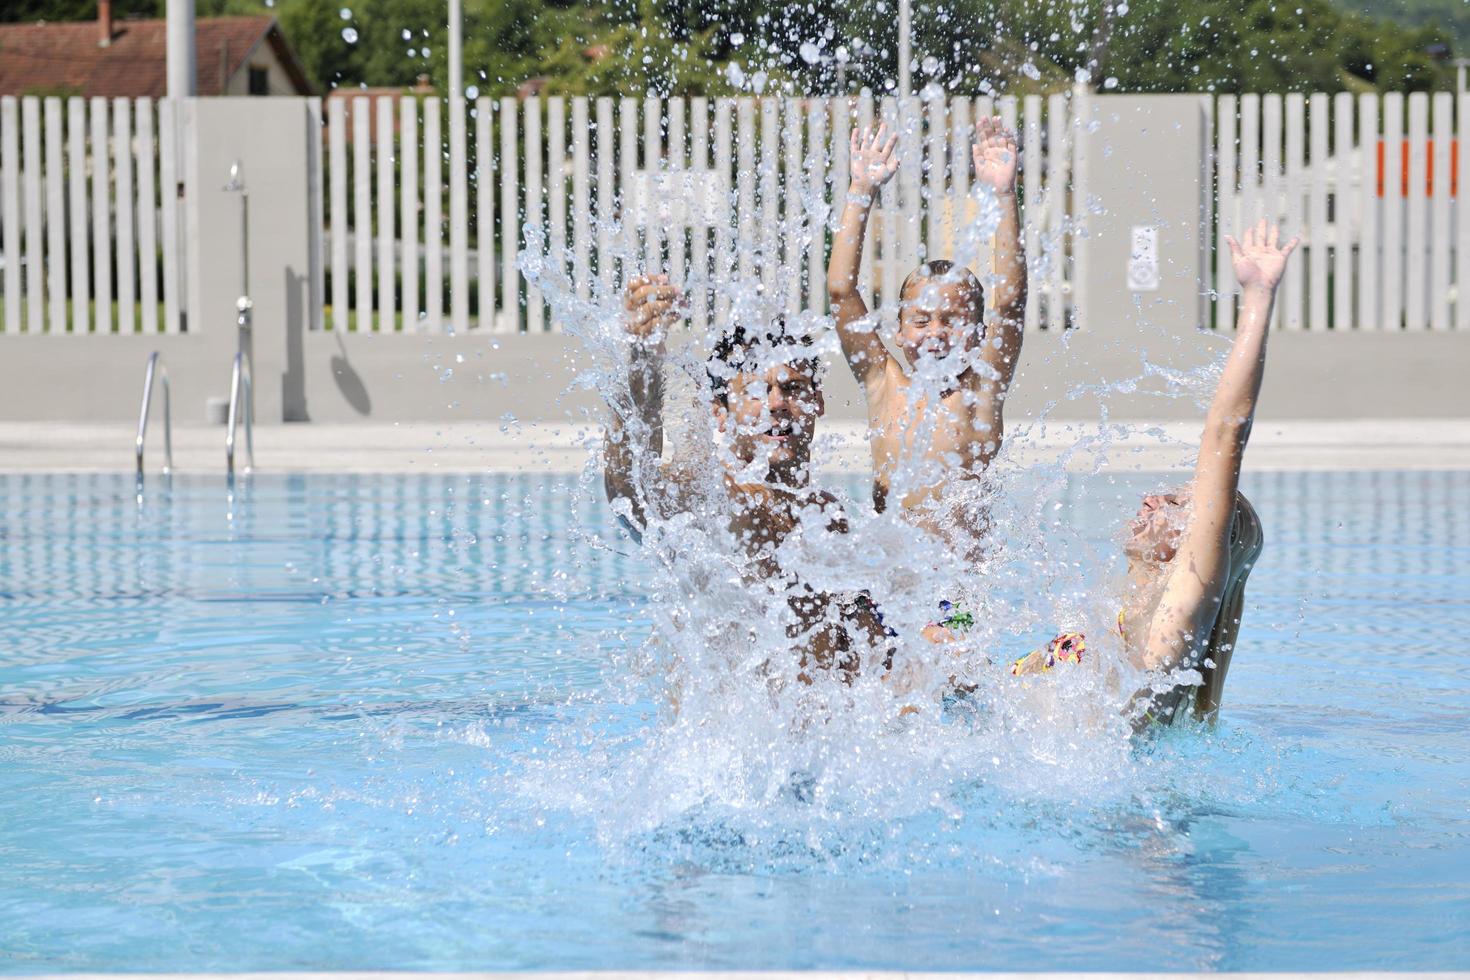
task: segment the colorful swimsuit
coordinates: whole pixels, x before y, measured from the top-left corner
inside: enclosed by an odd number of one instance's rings
[[[1086,650],[1085,635],[1080,632],[1065,632],[1055,637],[1046,647],[1036,650],[1012,662],[1009,673],[1017,675],[1047,672],[1059,663],[1080,664]],[[964,631],[974,626],[974,616],[969,612],[955,609],[954,605],[947,600],[940,600],[939,609],[946,617],[933,624],[954,631]]]

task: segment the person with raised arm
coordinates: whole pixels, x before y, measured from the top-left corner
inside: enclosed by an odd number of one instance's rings
[[[631,279],[624,294],[629,380],[627,399],[609,398],[610,417],[603,452],[605,494],[625,527],[640,541],[649,525],[708,507],[718,511],[718,521],[732,533],[751,581],[762,580],[786,598],[794,617],[789,633],[799,651],[803,680],[813,667],[835,667],[849,675],[856,671],[862,650],[873,648],[883,634],[868,606],[854,597],[830,596],[806,587],[777,561],[776,553],[785,538],[808,522],[826,531],[846,532],[846,519],[835,496],[809,486],[812,445],[816,422],[825,409],[812,338],[790,330],[783,315],[755,328],[737,323],[720,335],[707,364],[712,422],[727,450],[713,495],[699,493],[713,483],[663,457],[663,366],[667,331],[681,319],[681,295],[665,274]]]
[[[900,504],[909,511],[937,495],[951,473],[964,478],[980,475],[999,449],[1003,435],[1003,405],[1019,359],[1027,285],[1016,195],[1018,141],[996,116],[977,121],[972,153],[976,184],[995,196],[1001,214],[995,237],[996,310],[987,324],[983,285],[973,272],[946,259],[931,259],[910,272],[900,288],[897,342],[906,363],[893,356],[878,335],[876,316],[871,316],[859,290],[859,272],[870,212],[878,192],[897,172],[896,139],[884,125],[851,133],[850,141],[851,180],[827,270],[829,298],[845,358],[866,397],[874,477],[873,494],[876,508],[885,508],[895,472],[906,453],[921,452],[932,476],[909,488]],[[936,359],[947,377],[933,406],[914,390],[913,371]],[[921,418],[930,411],[938,415],[927,446],[913,446]]]
[[[1146,496],[1127,529],[1128,591],[1117,619],[1126,652],[1136,666],[1154,673],[1156,681],[1132,700],[1138,724],[1173,719],[1186,696],[1192,695],[1195,716],[1207,720],[1217,713],[1241,620],[1244,584],[1264,544],[1259,517],[1237,487],[1263,377],[1271,311],[1288,259],[1300,239],[1281,244],[1279,229],[1263,220],[1239,241],[1227,236],[1235,275],[1241,289],[1236,335],[1207,414],[1192,481],[1174,491]],[[1013,674],[1047,671],[1059,661],[1080,660],[1086,647],[1083,634],[1069,633],[1011,665]]]

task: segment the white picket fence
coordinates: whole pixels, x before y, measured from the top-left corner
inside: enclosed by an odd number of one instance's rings
[[[1279,220],[1302,235],[1304,254],[1290,265],[1277,303],[1278,324],[1288,330],[1422,329],[1470,329],[1470,225],[1459,205],[1470,188],[1470,94],[1343,94],[1222,96],[1217,99],[1215,154],[1218,241],[1215,253],[1216,327],[1232,322],[1230,257],[1223,238],[1263,216]]]
[[[40,334],[179,332],[181,320],[180,242],[177,185],[176,122],[173,102],[149,100],[15,97],[0,98],[0,304],[0,332]]]
[[[825,310],[825,231],[779,237],[773,231],[823,200],[842,199],[849,129],[885,119],[900,133],[901,173],[880,198],[862,278],[873,302],[891,301],[904,274],[925,257],[951,257],[988,269],[989,256],[953,254],[975,207],[969,192],[969,129],[976,117],[996,113],[1021,131],[1023,219],[1032,277],[1025,326],[1039,330],[1067,325],[1086,255],[1089,168],[1082,152],[1087,95],[1008,99],[481,99],[454,109],[443,100],[404,97],[327,99],[323,173],[302,175],[327,190],[323,251],[330,280],[325,328],[383,332],[481,329],[503,332],[555,330],[544,301],[519,273],[520,230],[527,219],[542,224],[552,254],[568,253],[580,293],[656,266],[683,278],[727,262],[786,290],[789,309]],[[1283,330],[1470,329],[1470,221],[1459,220],[1459,190],[1470,186],[1470,151],[1460,153],[1461,132],[1470,124],[1470,96],[1432,95],[1242,95],[1206,99],[1214,134],[1207,163],[1215,177],[1212,327],[1231,325],[1233,279],[1223,238],[1257,216],[1274,216],[1304,236],[1304,256],[1292,265],[1277,310]],[[171,101],[0,98],[0,332],[28,334],[170,332],[184,323],[176,115]],[[718,296],[696,295],[692,314],[701,327],[718,309]],[[739,243],[760,240],[764,265]]]
[[[679,281],[692,272],[704,276],[720,261],[787,289],[789,307],[824,311],[826,231],[820,223],[803,235],[773,236],[774,229],[831,196],[833,174],[845,174],[849,127],[887,120],[902,136],[902,169],[880,200],[864,276],[880,299],[893,296],[904,274],[925,256],[951,256],[962,223],[975,209],[968,196],[970,128],[974,119],[997,112],[1014,126],[1022,108],[1032,162],[1025,175],[1031,249],[1060,259],[1040,263],[1027,324],[1060,321],[1066,304],[1071,118],[1065,98],[1014,100],[831,99],[481,99],[446,119],[444,102],[389,97],[330,100],[327,123],[331,325],[377,330],[479,326],[502,332],[555,329],[536,289],[526,289],[517,265],[523,221],[541,223],[551,255],[569,254],[578,290],[586,296],[592,275],[612,285],[635,271],[665,269]],[[702,326],[711,309],[710,297],[696,297],[694,316]],[[753,253],[780,258],[752,273]],[[741,239],[763,243],[759,250],[741,249]],[[988,256],[965,257],[988,266]]]

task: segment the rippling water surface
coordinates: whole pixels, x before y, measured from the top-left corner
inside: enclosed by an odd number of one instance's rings
[[[606,508],[573,479],[545,477],[258,477],[229,496],[218,480],[154,481],[140,502],[129,476],[0,476],[0,970],[716,968],[1097,969],[1452,969],[1470,958],[1470,473],[1259,474],[1245,482],[1268,530],[1218,731],[1174,732],[1134,755],[1125,797],[1090,802],[1015,777],[837,826],[799,796],[752,820],[699,810],[618,835],[554,776],[613,768],[657,715],[609,675],[646,633],[641,557],[613,531]],[[1149,479],[1135,476],[1104,492],[1063,495],[1061,515],[1105,537]],[[612,816],[636,825],[646,787],[629,783]]]

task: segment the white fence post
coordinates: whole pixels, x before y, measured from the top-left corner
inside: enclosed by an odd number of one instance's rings
[[[548,227],[546,240],[549,253],[548,260],[553,267],[563,274],[566,269],[567,204],[565,100],[559,96],[547,99],[547,223]],[[551,330],[560,330],[560,324],[554,320],[548,325]],[[542,302],[538,299],[538,309]]]
[[[137,101],[137,141],[136,174],[138,186],[138,208],[139,276],[141,311],[140,327],[143,333],[158,333],[161,328],[158,303],[157,211],[155,189],[156,144],[155,140],[154,105],[151,99],[143,98]]]
[[[1428,121],[1428,94],[1417,92],[1408,96],[1407,172],[1404,280],[1404,320],[1406,329],[1421,330],[1427,326],[1426,312],[1428,223],[1426,210]]]
[[[1040,225],[1044,220],[1046,212],[1043,200],[1042,168],[1043,162],[1041,134],[1042,130],[1042,100],[1040,96],[1026,96],[1024,104],[1021,163],[1025,210],[1022,215],[1023,238],[1027,269],[1027,293],[1024,317],[1024,331],[1038,330],[1040,325],[1041,290],[1035,281],[1040,259]]]
[[[128,99],[120,98],[114,101],[114,156],[116,168],[116,181],[114,207],[116,218],[116,233],[118,329],[121,334],[134,334],[136,321],[134,305],[136,296],[135,242],[132,153],[131,106]]]
[[[164,331],[171,334],[180,333],[185,322],[182,298],[185,294],[184,272],[186,261],[181,249],[178,179],[179,121],[177,102],[170,98],[159,102],[159,157],[162,239],[162,259]]]
[[[1470,207],[1465,203],[1470,194],[1470,93],[1461,93],[1457,100],[1457,129],[1460,146],[1456,176],[1456,249],[1455,271],[1456,293],[1454,323],[1455,329],[1470,330]]]
[[[1070,172],[1071,103],[1064,94],[1052,94],[1047,101],[1047,143],[1045,159],[1046,181],[1043,196],[1045,203],[1045,217],[1038,216],[1032,220],[1045,220],[1043,247],[1046,260],[1041,285],[1047,301],[1044,323],[1047,328],[1061,330],[1067,326],[1066,274],[1068,226],[1068,179]],[[963,150],[955,159],[956,176],[967,174],[969,162]],[[964,134],[964,144],[968,147],[968,130]],[[1030,165],[1037,165],[1038,161],[1033,154]]]
[[[370,99],[356,96],[353,100],[354,198],[353,233],[355,257],[356,328],[365,333],[373,330],[373,306],[372,219],[370,133],[371,129]]]
[[[708,325],[709,305],[709,293],[706,284],[710,276],[709,255],[709,228],[708,223],[712,172],[709,161],[710,125],[708,99],[696,98],[690,102],[688,124],[690,140],[690,169],[700,187],[690,231],[690,265],[693,279],[701,285],[694,293],[690,320],[696,329],[702,330]]]
[[[597,276],[604,289],[611,289],[615,282],[615,272],[611,256],[611,229],[616,213],[614,199],[615,130],[612,97],[599,97],[596,102],[596,173],[597,243],[596,260]]]
[[[495,165],[493,133],[494,101],[483,97],[476,100],[475,117],[476,172],[475,189],[477,241],[477,324],[480,329],[499,330],[499,320],[496,313],[497,282],[496,278]]]
[[[424,269],[424,302],[419,324],[429,332],[442,329],[444,308],[442,174],[443,174],[441,120],[441,101],[430,96],[422,102],[423,122],[422,174],[423,178],[423,238],[425,258]]]
[[[1310,157],[1309,182],[1309,202],[1304,240],[1307,244],[1306,262],[1309,297],[1306,326],[1313,330],[1325,330],[1328,326],[1327,258],[1329,245],[1327,211],[1328,172],[1329,100],[1325,93],[1313,93],[1310,99],[1308,121],[1310,126],[1309,147]]]
[[[1379,329],[1384,325],[1379,303],[1379,284],[1383,246],[1379,231],[1379,187],[1381,182],[1378,95],[1364,92],[1359,99],[1359,258],[1357,274],[1358,296],[1357,315],[1359,327],[1363,329]]]
[[[112,324],[111,212],[110,163],[108,145],[108,108],[106,98],[92,98],[91,105],[92,182],[92,228],[95,313],[95,329],[97,333],[112,333]]]
[[[1222,95],[1218,101],[1216,117],[1217,123],[1216,158],[1217,174],[1216,191],[1217,227],[1215,282],[1215,330],[1234,329],[1235,287],[1230,249],[1225,239],[1227,235],[1238,238],[1242,232],[1242,222],[1237,218],[1236,171],[1237,152],[1236,127],[1237,98],[1233,95]]]
[[[348,249],[349,219],[347,200],[346,105],[344,99],[332,99],[328,101],[329,177],[329,221],[331,229],[332,313],[332,329],[346,331],[348,322],[349,302],[349,272]]]
[[[1430,209],[1429,310],[1429,326],[1437,331],[1449,328],[1451,225],[1451,208],[1455,205],[1450,194],[1451,180],[1451,146],[1453,138],[1453,101],[1450,93],[1436,93],[1433,98],[1433,153],[1431,163],[1433,185]],[[1462,290],[1470,285],[1461,279],[1459,285]]]
[[[74,334],[82,335],[90,332],[89,308],[91,297],[90,251],[88,245],[86,165],[87,145],[86,104],[81,97],[68,98],[68,139],[71,281],[71,329]]]
[[[1342,92],[1333,97],[1335,170],[1334,174],[1333,215],[1334,236],[1333,247],[1333,327],[1338,330],[1355,328],[1357,321],[1354,311],[1354,243],[1361,231],[1359,224],[1354,218],[1359,209],[1351,194],[1353,186],[1354,126],[1354,105],[1351,93]]]
[[[405,332],[419,329],[420,293],[420,268],[419,155],[418,100],[416,96],[403,96],[398,104],[399,132],[397,141],[400,170],[398,194],[402,280],[398,307]]]
[[[2,96],[0,100],[0,216],[3,220],[3,239],[0,243],[0,257],[4,266],[4,316],[0,323],[0,330],[17,333],[21,328],[21,238],[22,218],[19,187],[19,153],[18,100],[13,96]]]
[[[448,169],[449,181],[450,303],[450,323],[453,330],[462,331],[469,329],[469,290],[467,194],[467,104],[462,97],[449,98],[444,104],[448,113],[449,157]],[[435,152],[442,152],[441,147],[435,146]]]
[[[1404,146],[1403,125],[1404,97],[1399,93],[1388,93],[1383,99],[1383,183],[1381,198],[1383,203],[1382,220],[1382,280],[1380,329],[1399,330],[1403,324],[1403,281],[1404,265],[1403,242],[1404,190],[1403,151]]]
[[[812,207],[820,207],[828,198],[827,188],[830,181],[829,165],[831,157],[827,147],[827,122],[830,100],[818,96],[808,100],[806,118],[807,139],[808,193]],[[827,304],[825,265],[824,261],[825,253],[826,227],[822,224],[809,224],[807,231],[808,235],[806,265],[807,311],[818,314],[825,311]]]
[[[541,100],[533,96],[524,101],[525,150],[524,207],[520,222],[540,224],[545,233],[545,223],[543,210],[542,163],[542,119]],[[545,327],[541,291],[528,281],[526,285],[526,332],[541,333]],[[521,224],[516,224],[517,240]]]
[[[572,260],[574,288],[578,299],[590,296],[590,281],[592,270],[590,263],[591,225],[591,168],[589,154],[592,137],[589,121],[589,103],[586,96],[578,96],[573,99],[571,124],[573,156],[572,195]]]
[[[806,175],[801,166],[805,116],[799,99],[786,98],[782,108],[783,116],[781,130],[783,186],[782,200],[783,214],[778,226],[781,237],[781,265],[786,281],[786,309],[794,311],[803,308],[803,267],[806,254],[805,241],[796,237],[798,227],[803,225],[804,204],[802,191],[807,182]]]
[[[40,100],[33,96],[22,98],[22,140],[23,192],[25,200],[23,233],[26,265],[24,280],[26,299],[26,330],[32,334],[40,334],[44,330],[45,300],[43,225],[44,217],[42,193],[40,111]]]
[[[48,97],[44,102],[45,160],[47,198],[46,208],[47,251],[46,266],[49,303],[47,331],[51,333],[64,334],[67,328],[67,301],[66,278],[67,270],[66,217],[64,187],[62,103],[60,98]]]
[[[1306,135],[1305,100],[1301,93],[1288,93],[1284,100],[1286,117],[1284,174],[1285,199],[1278,218],[1287,234],[1294,234],[1300,230],[1308,217],[1302,205],[1303,193],[1304,146]],[[1286,329],[1299,330],[1303,327],[1303,285],[1305,261],[1288,263],[1281,290],[1282,324]],[[1311,241],[1304,237],[1309,247]]]
[[[500,155],[499,164],[501,175],[501,291],[506,328],[511,332],[520,332],[521,303],[517,265],[519,238],[518,187],[519,169],[517,161],[517,103],[513,97],[502,98],[500,105]]]
[[[394,333],[397,308],[395,284],[397,265],[395,254],[397,247],[395,220],[395,138],[394,99],[380,95],[375,100],[376,229],[377,241],[377,330],[384,333]]]
[[[728,204],[732,192],[731,169],[733,149],[732,142],[732,115],[737,112],[735,99],[721,98],[716,101],[715,112],[714,168],[715,184],[722,205]],[[735,261],[732,251],[732,230],[729,223],[724,217],[724,206],[718,209],[714,233],[714,252],[711,265],[715,277],[727,275]],[[729,310],[729,297],[722,291],[714,291],[711,297],[713,306],[709,313],[711,317],[723,318]]]

